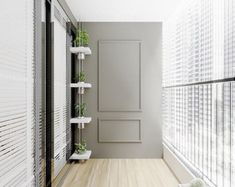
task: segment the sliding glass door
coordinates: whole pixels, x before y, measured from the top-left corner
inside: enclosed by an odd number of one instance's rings
[[[52,88],[51,86],[52,92],[52,107],[52,131],[51,135],[52,145],[52,175],[51,179],[53,180],[59,173],[65,165],[70,154],[71,144],[71,130],[69,121],[70,117],[69,99],[70,97],[70,77],[71,55],[70,51],[71,41],[71,35],[69,34],[71,29],[69,25],[71,26],[71,23],[69,23],[69,19],[58,2],[56,1],[52,1],[52,13],[51,17],[52,33],[52,65],[51,74]]]
[[[60,171],[66,163],[66,119],[67,110],[66,103],[66,21],[61,15],[58,8],[54,7],[56,16],[54,16],[53,24],[54,26],[54,69],[53,67],[54,74],[53,78],[54,84],[53,90],[54,94],[53,102],[54,114],[53,120],[54,126],[53,134],[54,138],[53,137],[54,145],[53,150],[54,172],[54,176],[57,176]]]

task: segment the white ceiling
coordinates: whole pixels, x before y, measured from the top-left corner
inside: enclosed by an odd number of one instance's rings
[[[66,0],[66,1],[77,20],[84,21],[145,21],[149,22],[153,21],[156,22],[163,21],[185,0]]]

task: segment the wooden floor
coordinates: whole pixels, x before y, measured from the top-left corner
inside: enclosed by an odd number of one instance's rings
[[[70,165],[70,169],[67,169],[66,174],[62,177],[60,177],[60,181],[56,180],[57,182],[52,186],[61,187],[59,186],[66,187],[178,187],[178,182],[165,163],[162,159],[92,159],[82,163],[78,163]]]

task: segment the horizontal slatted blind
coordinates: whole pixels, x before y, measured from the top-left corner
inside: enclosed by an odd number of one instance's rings
[[[0,23],[1,27],[0,34],[0,113],[0,186],[20,186],[33,185],[34,178],[33,174],[34,170],[33,148],[34,140],[34,119],[33,114],[34,110],[33,105],[33,93],[34,59],[33,52],[34,5],[32,0],[21,0],[17,1],[11,0],[0,2]]]

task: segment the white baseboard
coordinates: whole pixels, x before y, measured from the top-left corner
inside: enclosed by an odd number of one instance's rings
[[[172,171],[175,175],[181,184],[182,183],[188,183],[195,177],[189,170],[174,154],[169,148],[164,145],[163,146],[163,158],[166,163],[168,166]]]

